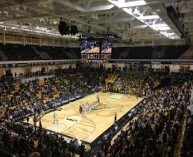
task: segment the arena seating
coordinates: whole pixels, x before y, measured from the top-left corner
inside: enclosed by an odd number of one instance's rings
[[[183,114],[184,109],[188,106],[188,100],[190,96],[189,91],[191,86],[191,82],[187,82],[185,83],[179,83],[170,87],[164,88],[159,89],[153,92],[152,98],[150,100],[138,113],[136,117],[131,121],[130,121],[126,130],[122,130],[115,140],[111,142],[111,137],[106,141],[104,141],[104,145],[100,151],[98,152],[98,156],[119,156],[123,157],[125,156],[134,157],[132,156],[139,157],[146,157],[153,156],[151,157],[173,156],[178,136],[182,121]]]
[[[0,101],[1,105],[4,110],[5,117],[9,118],[8,117],[11,112],[14,119],[15,117],[21,118],[22,114],[26,115],[31,114],[40,110],[45,110],[51,107],[50,105],[60,98],[62,102],[63,100],[69,99],[79,94],[83,95],[90,92],[92,88],[97,85],[97,78],[93,79],[92,77],[95,73],[89,73],[90,77],[86,76],[82,77],[79,73],[68,73],[65,69],[64,71],[56,72],[57,77],[52,77],[42,80],[34,80],[22,83],[19,81],[13,79],[8,81],[6,80],[0,84],[1,88],[1,94]],[[76,81],[73,80],[74,77],[77,77]],[[85,85],[85,81],[87,82],[87,86]],[[89,83],[90,80],[94,81]],[[77,88],[77,86],[80,87],[81,88]]]
[[[8,44],[4,45],[0,44],[0,51],[5,55],[7,59],[12,61],[25,60],[38,60],[42,59],[45,60],[72,59],[79,59],[81,58],[80,49],[78,48],[73,48],[69,49],[69,48],[58,47],[54,47],[42,46],[43,47],[35,46],[30,46],[16,45]],[[112,54],[112,59],[151,59],[149,58],[156,59],[177,59],[190,47],[188,46],[177,46],[179,47],[173,46],[168,46],[166,47],[142,47],[122,48],[114,48]],[[1,61],[2,60],[4,58],[0,57]],[[46,55],[45,57],[43,54],[44,52]]]
[[[140,67],[133,67],[133,68],[123,72],[117,71],[118,72],[114,74],[114,77],[110,76],[108,78],[106,81],[107,86],[106,87],[109,91],[121,93],[128,94],[136,95],[139,96],[139,95],[144,96],[149,94],[150,90],[150,88],[154,88],[152,86],[152,81],[147,72],[145,72],[145,70]],[[111,79],[114,78],[116,79]],[[148,78],[150,79],[147,79]]]
[[[56,106],[61,105],[63,100],[70,99],[77,95],[86,95],[95,91],[91,90],[99,86],[105,86],[105,80],[113,80],[113,85],[122,87],[118,92],[122,92],[123,85],[127,89],[136,88],[127,93],[130,94],[143,93],[143,91],[149,91],[144,94],[149,100],[135,109],[134,114],[130,113],[126,119],[128,121],[126,129],[122,129],[120,135],[114,138],[114,129],[105,135],[109,135],[103,138],[95,151],[98,151],[97,156],[116,156],[125,157],[126,153],[128,157],[146,157],[153,156],[151,157],[173,156],[182,121],[183,113],[189,102],[192,75],[188,74],[180,75],[182,74],[167,74],[171,79],[172,84],[164,84],[160,78],[166,74],[163,72],[154,72],[142,73],[142,70],[129,70],[129,75],[123,75],[120,71],[110,72],[108,70],[83,67],[84,69],[80,68],[76,69],[57,70],[54,72],[55,76],[48,78],[42,80],[38,79],[22,83],[16,79],[11,79],[1,78],[0,85],[0,96],[1,123],[0,148],[21,156],[26,156],[36,153],[46,157],[53,153],[56,156],[68,156],[77,149],[79,154],[84,152],[84,146],[76,147],[75,141],[67,143],[65,139],[57,134],[46,131],[41,128],[37,129],[32,126],[21,123],[15,123],[16,119],[26,118],[38,112],[40,113]],[[154,81],[160,82],[161,86],[154,87]],[[187,149],[183,149],[183,152],[191,152]],[[185,144],[189,143],[186,137]],[[100,80],[98,76],[100,70]],[[185,132],[189,135],[189,131]],[[141,77],[146,78],[141,80]]]
[[[78,71],[60,70],[56,70],[55,73],[56,76],[54,77],[42,80],[35,80],[22,83],[18,81],[13,79],[8,81],[4,79],[3,82],[1,79],[1,99],[0,103],[1,111],[1,128],[2,135],[1,146],[2,147],[7,150],[12,150],[15,154],[19,153],[21,155],[26,156],[30,155],[28,153],[36,149],[35,144],[38,140],[39,132],[34,132],[36,128],[18,123],[17,124],[13,123],[16,119],[24,118],[34,114],[36,112],[41,112],[46,110],[50,108],[58,106],[58,102],[60,101],[59,105],[62,105],[62,101],[74,97],[79,94],[83,96],[92,92],[96,92],[92,90],[96,85],[98,78],[92,76],[96,76],[95,72],[89,72],[89,77],[87,73],[81,75]],[[50,145],[48,144],[45,149],[56,149],[54,145],[54,141],[58,143],[64,151],[63,155],[66,156],[69,152],[65,146],[64,148],[65,140],[61,138],[56,134],[51,135],[45,132],[41,135],[44,140],[51,140]],[[75,147],[72,140],[72,144],[68,144],[68,148],[70,151]],[[28,138],[28,140],[24,139],[20,139],[21,135]],[[73,77],[76,77],[76,81],[74,81]],[[53,140],[54,137],[57,137],[57,139]],[[46,152],[41,152],[42,155]],[[60,149],[58,145],[57,150]],[[23,147],[25,149],[23,152]],[[89,81],[92,80],[92,82]],[[47,157],[47,155],[44,156]]]
[[[174,46],[158,47],[154,46],[156,47],[151,46],[153,47],[148,46],[150,47],[141,47],[123,48],[114,48],[112,54],[112,58],[115,59],[152,59],[178,59],[182,54],[188,50],[189,46],[177,46],[179,47]]]
[[[50,60],[69,59],[80,59],[80,53],[79,48],[74,48],[70,49],[59,47],[48,47],[42,46],[44,47],[26,45],[26,46],[21,45],[5,44],[7,45],[0,44],[0,52],[3,53],[4,58],[0,57],[0,60],[5,60],[6,57],[6,60],[13,61],[32,60]]]
[[[51,58],[55,60],[62,59],[80,59],[80,55],[79,50],[78,48],[73,48],[71,49],[55,47],[54,50],[51,46],[50,50],[44,52],[46,52],[50,57],[51,55]],[[42,47],[40,51],[44,51],[42,49]]]
[[[139,118],[131,123],[128,130],[120,137],[115,142],[115,144],[109,149],[114,151],[110,152],[115,154],[120,153],[122,157],[126,154],[130,154],[130,156],[142,156],[143,153],[146,156],[162,156],[162,154],[173,154],[174,149],[176,142],[180,125],[182,119],[182,115],[184,108],[186,105],[183,100],[174,103],[168,96],[166,99],[167,92],[171,92],[171,97],[176,94],[179,90],[173,91],[175,89],[170,89],[170,91],[167,89],[164,91],[160,91],[164,94],[159,93],[155,93],[157,96],[158,100],[154,100],[150,101],[146,107],[148,112],[144,111],[145,115],[141,114]],[[165,97],[166,105],[160,106],[157,101]],[[114,148],[121,145],[122,150]],[[117,153],[116,150],[120,150]]]
[[[8,44],[6,45],[1,45],[0,48],[3,53],[7,56],[8,60],[12,61],[27,60],[39,60],[41,59],[40,56],[38,56],[36,52],[32,49],[32,46],[28,46],[16,45]]]
[[[193,151],[191,146],[193,145],[193,118],[191,113],[188,109],[186,117],[186,123],[184,135],[184,138],[182,137],[184,139],[183,142],[182,148],[181,151],[181,155],[182,157],[186,157],[193,156]]]

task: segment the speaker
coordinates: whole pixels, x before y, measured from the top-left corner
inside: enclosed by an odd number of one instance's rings
[[[58,28],[61,35],[65,35],[69,34],[69,26],[67,26],[66,22],[62,21],[60,21]]]
[[[78,30],[76,25],[72,25],[74,26],[70,26],[70,34],[74,35],[78,33]]]

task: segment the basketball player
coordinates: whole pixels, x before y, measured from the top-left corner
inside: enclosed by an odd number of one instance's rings
[[[83,110],[83,108],[80,104],[79,109],[79,113],[82,114]]]
[[[100,100],[98,94],[97,97],[97,102],[100,103]]]
[[[58,118],[56,112],[54,110],[53,116],[53,120],[54,118],[53,124],[57,124],[56,123],[58,124]]]
[[[114,123],[116,123],[117,119],[117,113],[115,111],[114,119]]]
[[[85,104],[86,112],[89,112],[90,108],[91,105],[87,102],[86,106]]]

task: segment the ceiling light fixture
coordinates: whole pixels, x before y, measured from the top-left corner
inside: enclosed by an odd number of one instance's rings
[[[138,18],[141,20],[146,20],[157,19],[161,18],[157,15],[150,15],[146,16],[142,16]]]
[[[117,0],[119,1],[113,0],[108,0],[109,2],[120,8],[134,7],[138,6],[142,6],[147,4],[146,1],[142,0],[138,0],[134,1],[126,2],[123,0]]]
[[[153,30],[161,34],[170,39],[180,39],[180,36],[175,32],[161,19],[159,15],[156,14],[156,12],[152,11],[148,14],[145,15],[145,12],[138,7],[139,6],[146,5],[146,1],[144,0],[139,0],[130,2],[126,2],[123,0],[107,0],[111,3],[115,5],[119,8],[123,8],[121,9],[126,12],[126,13],[140,21],[142,23],[148,26]],[[158,21],[160,25],[161,24],[163,25],[161,26],[157,25]],[[149,6],[149,10],[153,10],[150,8]],[[164,24],[164,28],[163,26]]]

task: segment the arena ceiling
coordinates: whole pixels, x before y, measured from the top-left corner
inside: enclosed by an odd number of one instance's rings
[[[70,39],[72,40],[76,39],[78,34],[75,36],[67,35],[62,37],[58,31],[58,25],[61,17],[69,25],[76,25],[80,33],[84,34],[91,33],[105,33],[109,32],[117,34],[120,38],[118,42],[130,45],[160,45],[169,44],[173,45],[186,44],[179,31],[167,14],[166,8],[169,6],[173,6],[178,13],[180,22],[183,24],[185,32],[192,42],[193,40],[193,0],[0,0],[0,32],[8,34],[17,34],[35,36],[47,36],[50,38],[63,38],[66,40]]]

